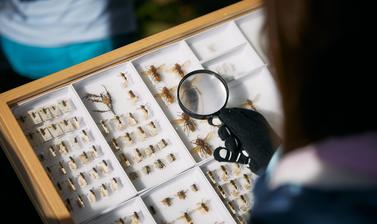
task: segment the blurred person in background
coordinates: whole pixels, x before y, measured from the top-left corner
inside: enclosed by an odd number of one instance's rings
[[[128,0],[3,0],[0,4],[0,45],[4,55],[15,72],[29,79],[36,79],[58,71],[107,52],[124,45],[134,40],[134,36],[137,26],[132,1]]]
[[[218,147],[214,152],[215,160],[227,162],[240,162],[248,165],[252,171],[260,175],[255,184],[250,223],[257,224],[277,224],[283,223],[306,224],[330,224],[337,223],[346,224],[377,223],[377,110],[374,104],[375,98],[374,56],[367,54],[371,49],[375,49],[374,18],[372,18],[374,8],[371,3],[342,0],[264,0],[266,19],[265,24],[270,62],[274,70],[275,79],[281,93],[284,122],[281,148],[274,154],[278,144],[272,130],[262,115],[256,111],[234,108],[223,109],[218,116],[224,124],[217,133],[225,142],[226,149]]]

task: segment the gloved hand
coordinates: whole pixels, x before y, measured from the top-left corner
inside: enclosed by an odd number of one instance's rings
[[[265,169],[269,162],[277,146],[273,143],[272,139],[278,138],[263,116],[256,111],[238,108],[224,108],[219,113],[218,117],[223,123],[218,132],[219,137],[225,142],[225,147],[219,147],[214,150],[214,157],[217,161],[224,162],[235,162],[243,164],[248,164],[252,172],[256,173],[262,169]]]

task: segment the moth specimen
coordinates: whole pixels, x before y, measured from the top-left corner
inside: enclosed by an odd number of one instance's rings
[[[105,112],[112,112],[115,116],[115,110],[114,112],[112,97],[104,85],[103,87],[105,91],[98,94],[87,93],[84,97],[84,99],[92,103],[96,103],[104,105],[106,109],[102,110],[91,110],[94,112],[104,113]]]

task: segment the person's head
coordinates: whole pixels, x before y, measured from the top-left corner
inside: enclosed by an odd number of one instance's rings
[[[269,57],[274,70],[276,81],[281,92],[284,117],[284,147],[286,152],[313,142],[336,136],[342,136],[377,130],[377,116],[375,92],[371,87],[376,86],[373,77],[375,73],[374,69],[376,65],[374,53],[376,39],[372,38],[375,25],[369,27],[365,25],[375,22],[367,17],[373,15],[368,12],[374,8],[365,2],[360,2],[341,0],[265,0],[267,43]]]

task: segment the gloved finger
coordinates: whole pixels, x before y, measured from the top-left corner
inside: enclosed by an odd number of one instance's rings
[[[216,160],[220,162],[234,162],[242,164],[246,164],[249,162],[249,158],[245,156],[240,152],[235,153],[231,151],[226,148],[222,147],[219,147],[215,149],[213,154],[215,159]]]
[[[229,136],[225,141],[225,147],[230,150],[234,152],[240,151],[239,150],[239,148],[237,139],[231,136]]]
[[[223,125],[219,127],[218,131],[218,135],[220,138],[220,139],[224,141],[231,136],[231,134],[228,128],[224,125]]]

